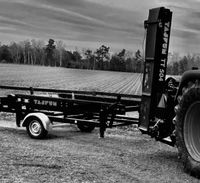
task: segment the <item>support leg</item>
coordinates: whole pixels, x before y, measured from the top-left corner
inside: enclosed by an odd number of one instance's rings
[[[106,126],[107,118],[107,114],[106,110],[101,109],[100,114],[100,120],[99,118],[100,124],[100,138],[104,138],[104,134],[106,130],[107,124]]]

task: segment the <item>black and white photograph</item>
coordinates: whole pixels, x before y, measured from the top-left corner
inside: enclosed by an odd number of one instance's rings
[[[200,182],[200,0],[56,0],[0,0],[0,183],[196,183]]]

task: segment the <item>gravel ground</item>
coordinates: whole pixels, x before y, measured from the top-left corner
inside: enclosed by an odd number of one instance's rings
[[[118,182],[120,183],[149,182],[153,183],[158,182],[173,182],[177,183],[194,182],[200,182],[199,180],[184,173],[182,166],[177,157],[177,149],[155,141],[146,135],[142,135],[137,129],[133,128],[113,129],[107,130],[105,139],[98,139],[98,129],[91,133],[81,133],[74,126],[70,125],[65,128],[56,128],[50,132],[47,138],[43,140],[38,140],[30,139],[24,128],[15,128],[13,122],[4,121],[4,124],[13,124],[7,127],[0,127],[0,182],[5,183],[15,182],[18,183],[38,183],[43,182],[54,183],[69,182],[76,183],[80,182],[87,183],[111,183]]]

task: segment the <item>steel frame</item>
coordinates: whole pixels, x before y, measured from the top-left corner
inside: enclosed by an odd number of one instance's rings
[[[42,88],[23,87],[7,86],[0,86],[1,89],[5,89],[13,91],[23,91],[26,93],[12,94],[6,96],[0,97],[0,111],[5,112],[16,113],[16,123],[18,127],[24,118],[24,117],[30,113],[39,112],[43,113],[48,116],[52,123],[56,122],[65,123],[77,124],[79,123],[88,125],[92,125],[95,127],[99,127],[100,137],[104,137],[104,134],[107,128],[110,128],[120,126],[124,126],[134,124],[138,124],[138,118],[124,116],[125,113],[131,111],[139,111],[139,107],[141,99],[140,96],[134,95],[129,95],[112,93],[79,91],[50,89]]]

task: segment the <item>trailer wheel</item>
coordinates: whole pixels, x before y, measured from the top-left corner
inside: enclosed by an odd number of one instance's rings
[[[88,124],[81,124],[81,122],[79,122],[78,121],[77,126],[80,130],[82,132],[92,132],[94,129],[96,127],[91,124],[90,125]]]
[[[36,117],[33,117],[33,116],[29,118],[27,122],[26,128],[28,135],[32,138],[37,139],[41,139],[47,136],[48,132],[44,127],[40,119]]]
[[[178,106],[177,106],[175,126],[176,128],[176,144],[178,149],[179,155],[183,163],[185,171],[189,173],[194,176],[200,176],[200,89],[199,84],[194,84],[189,83],[187,87],[183,88],[183,95],[178,97],[181,99],[178,102]]]
[[[88,132],[88,133],[92,132],[95,128],[95,126],[91,124],[84,124],[80,122],[79,123],[78,121],[77,126],[81,132]],[[91,120],[93,118],[93,114],[89,112],[88,112],[84,114],[84,118],[82,119]]]

